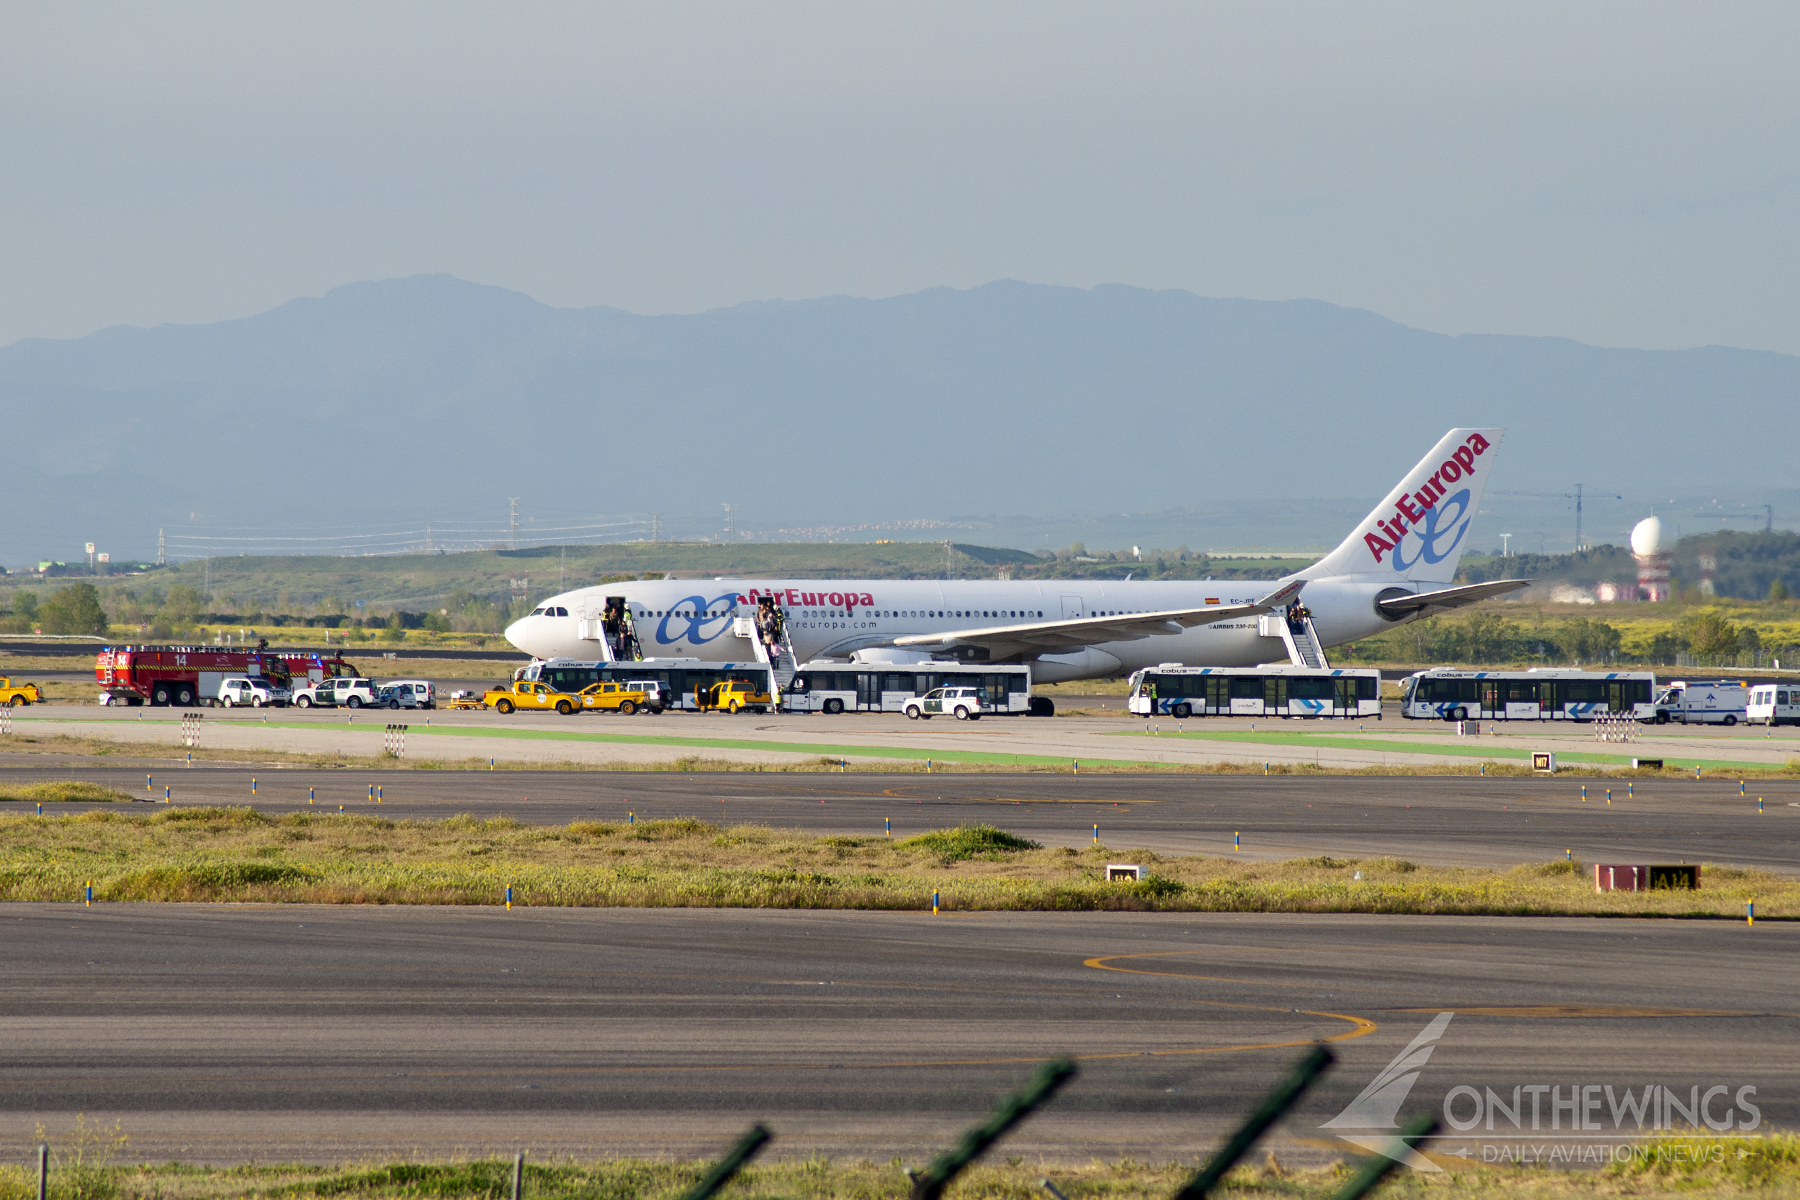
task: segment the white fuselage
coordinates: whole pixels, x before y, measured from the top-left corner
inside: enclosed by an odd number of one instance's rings
[[[516,647],[537,657],[597,658],[597,643],[579,635],[583,618],[599,619],[607,596],[626,597],[645,657],[747,662],[756,656],[751,640],[734,634],[733,617],[753,614],[758,596],[774,595],[786,614],[788,634],[798,662],[849,655],[895,637],[1032,624],[1053,620],[1253,603],[1276,586],[1268,581],[1036,581],[760,580],[726,579],[641,581],[574,589],[542,600],[538,607],[563,610],[567,615],[531,615],[510,624],[505,634]],[[1253,616],[1191,628],[1181,633],[1114,641],[1034,659],[1034,680],[1046,682],[1122,675],[1143,667],[1172,662],[1198,666],[1248,666],[1288,660],[1281,638],[1260,636],[1258,619]],[[1309,582],[1301,597],[1327,647],[1366,637],[1395,626],[1375,611],[1376,595],[1396,588],[1393,574],[1334,576]],[[875,647],[869,655],[896,656],[902,652]]]

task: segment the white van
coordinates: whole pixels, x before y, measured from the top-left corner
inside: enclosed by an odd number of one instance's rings
[[[1725,680],[1721,681],[1671,681],[1655,701],[1652,721],[1657,724],[1676,722],[1687,724],[1716,723],[1731,726],[1745,720],[1750,690],[1744,681]]]
[[[1791,683],[1761,684],[1751,689],[1745,715],[1747,723],[1759,723],[1771,726],[1786,724],[1800,725],[1800,682]]]
[[[377,704],[393,709],[404,708],[435,709],[434,686],[429,681],[415,680],[403,680],[381,686],[377,694]]]

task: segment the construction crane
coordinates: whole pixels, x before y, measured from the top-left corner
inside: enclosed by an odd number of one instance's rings
[[[1575,548],[1578,553],[1587,548],[1584,542],[1582,530],[1583,512],[1583,496],[1586,485],[1577,482],[1573,493],[1514,492],[1500,492],[1495,495],[1522,497],[1574,499],[1575,503]],[[1622,500],[1622,495],[1603,491],[1596,494],[1601,497]]]
[[[1696,517],[1716,518],[1723,521],[1733,519],[1755,519],[1754,513],[1729,513],[1716,511],[1696,513]],[[1762,506],[1765,511],[1765,532],[1772,532],[1772,505],[1766,504]]]

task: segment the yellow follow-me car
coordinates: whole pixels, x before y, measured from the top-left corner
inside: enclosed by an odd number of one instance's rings
[[[0,706],[22,706],[42,702],[42,695],[38,685],[31,683],[14,685],[9,678],[0,677]]]
[[[615,711],[624,715],[630,715],[648,705],[647,692],[614,682],[597,682],[582,690],[577,697],[584,712]]]
[[[757,690],[754,684],[741,680],[728,680],[700,690],[699,703],[702,708],[722,709],[732,714],[745,710],[761,713],[766,712],[773,703],[771,694]]]
[[[505,715],[516,710],[553,711],[566,715],[575,712],[579,702],[577,698],[555,691],[545,684],[529,681],[518,681],[507,687],[486,690],[482,701]]]

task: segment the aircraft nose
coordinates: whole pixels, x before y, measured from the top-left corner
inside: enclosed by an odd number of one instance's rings
[[[531,617],[524,617],[513,622],[506,627],[504,635],[510,643],[520,650],[527,653],[534,653],[524,640],[531,621]]]

